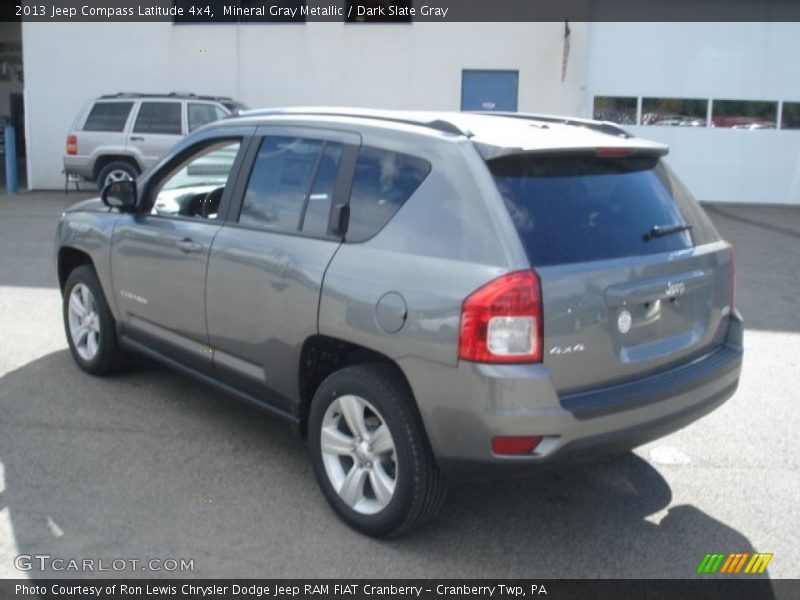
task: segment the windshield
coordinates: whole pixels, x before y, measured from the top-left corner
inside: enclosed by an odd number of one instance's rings
[[[492,160],[488,165],[533,265],[538,266],[572,263],[682,250],[694,246],[695,225],[679,209],[673,196],[669,175],[656,157],[628,157],[600,158],[592,154],[551,157],[520,155]]]

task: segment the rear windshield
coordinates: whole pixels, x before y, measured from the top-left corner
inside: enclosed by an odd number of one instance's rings
[[[672,176],[655,157],[600,158],[595,156],[544,157],[527,155],[500,158],[489,162],[489,167],[533,265],[542,266],[600,260],[681,250],[714,240],[715,233],[692,198],[681,187],[678,199],[673,192]]]

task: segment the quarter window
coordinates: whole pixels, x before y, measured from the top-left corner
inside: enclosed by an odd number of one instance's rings
[[[350,201],[350,218],[347,235],[347,241],[358,242],[369,239],[378,233],[417,189],[431,170],[430,164],[423,159],[394,152],[367,147],[361,149],[356,163]]]
[[[136,120],[134,127],[134,132],[139,133],[162,134],[180,135],[182,133],[181,122],[181,104],[177,102],[142,102]]]
[[[200,127],[207,124],[221,119],[225,117],[227,113],[219,107],[212,104],[193,103],[189,103],[187,107],[189,132],[191,132]]]
[[[132,102],[97,102],[94,105],[83,127],[84,131],[122,132],[125,128],[126,123],[133,104]]]

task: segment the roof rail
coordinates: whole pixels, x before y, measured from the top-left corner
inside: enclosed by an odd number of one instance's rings
[[[551,115],[497,111],[498,112],[480,111],[475,111],[475,114],[498,116],[528,120],[533,120],[546,123],[552,123],[582,127],[599,132],[620,137],[629,138],[635,137],[618,125],[610,122]]]
[[[139,92],[123,92],[112,94],[105,94],[100,96],[101,99],[122,98],[140,98],[144,97],[157,98],[169,98],[194,99],[216,101],[233,101],[233,98],[226,96],[206,96],[188,92],[151,93]]]
[[[240,112],[238,116],[246,117],[292,115],[347,117],[370,119],[420,126],[445,133],[469,137],[473,134],[459,127],[453,123],[442,118],[434,117],[427,118],[423,112],[415,116],[413,112],[391,111],[384,111],[367,109],[313,108],[298,108],[290,107],[288,108],[258,109]]]

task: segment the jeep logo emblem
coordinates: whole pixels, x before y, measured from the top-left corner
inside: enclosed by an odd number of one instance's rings
[[[625,334],[629,332],[632,326],[632,317],[631,313],[627,310],[621,310],[618,316],[617,323],[618,329],[620,333]]]

